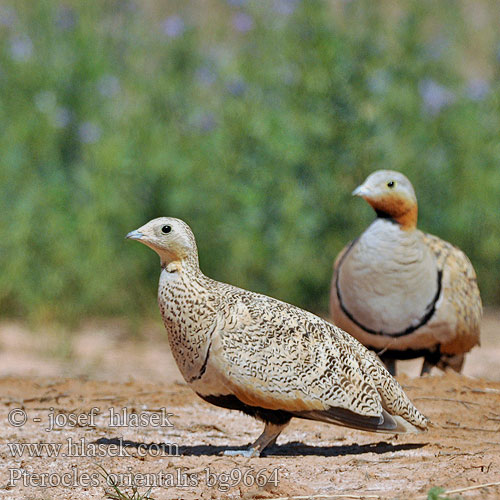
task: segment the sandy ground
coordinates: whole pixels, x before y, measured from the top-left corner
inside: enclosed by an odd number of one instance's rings
[[[481,348],[476,348],[467,359],[463,375],[445,374],[418,379],[419,361],[400,364],[402,374],[399,379],[414,402],[435,423],[427,433],[395,437],[349,430],[336,426],[294,419],[264,458],[222,457],[224,450],[244,447],[260,434],[261,424],[242,414],[212,407],[199,399],[183,382],[171,357],[160,323],[145,326],[141,341],[131,341],[119,324],[90,324],[76,335],[50,332],[30,332],[16,323],[0,324],[0,499],[62,499],[105,498],[106,484],[101,466],[119,483],[121,492],[132,494],[130,483],[134,479],[141,494],[154,485],[149,496],[154,499],[257,498],[280,498],[321,495],[325,498],[426,498],[431,487],[462,491],[448,497],[500,499],[500,485],[479,488],[477,486],[500,482],[500,312],[489,311],[483,323]],[[45,443],[37,449],[25,445],[33,443]]]

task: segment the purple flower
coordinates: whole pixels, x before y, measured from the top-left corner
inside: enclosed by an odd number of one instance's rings
[[[425,52],[428,58],[432,60],[438,60],[442,58],[449,47],[450,43],[448,39],[443,36],[439,36],[432,40],[425,48]]]
[[[80,141],[87,144],[91,144],[97,142],[100,138],[102,134],[102,131],[99,125],[89,121],[88,121],[81,124],[78,130],[78,134]]]
[[[227,3],[232,6],[239,7],[240,7],[246,4],[248,0],[227,0]]]
[[[19,61],[25,61],[29,59],[32,55],[33,49],[33,44],[31,40],[27,35],[13,37],[10,41],[10,51],[12,59]]]
[[[431,79],[425,79],[419,83],[419,91],[422,98],[425,110],[432,115],[438,114],[442,108],[449,105],[455,101],[455,94],[450,90]]]
[[[194,128],[201,132],[206,133],[212,131],[216,127],[217,123],[216,119],[214,114],[210,112],[201,112],[194,116],[193,122]]]
[[[61,6],[58,11],[56,19],[56,24],[61,30],[65,31],[73,29],[75,27],[77,20],[77,15],[73,9],[65,6]]]
[[[185,24],[182,18],[176,14],[165,19],[163,23],[163,31],[168,37],[172,38],[176,38],[183,35],[185,31]]]
[[[117,94],[120,90],[120,81],[116,76],[108,74],[101,77],[97,83],[97,87],[100,94],[105,97],[111,97]]]
[[[11,27],[12,27],[17,18],[16,13],[14,9],[6,6],[0,6],[0,26]]]
[[[291,64],[287,64],[278,68],[278,72],[280,80],[286,85],[294,85],[297,81],[300,76],[300,70],[295,66]]]
[[[67,109],[63,107],[58,107],[55,112],[55,114],[53,118],[54,126],[58,128],[65,128],[71,121],[72,116],[71,112]]]
[[[471,100],[478,101],[485,99],[490,90],[490,84],[487,80],[480,78],[476,78],[470,80],[467,87],[466,94]]]
[[[368,78],[367,83],[368,87],[373,94],[382,94],[386,93],[389,87],[391,80],[390,76],[385,70],[380,69],[377,70]]]
[[[34,98],[35,106],[40,112],[45,113],[52,113],[56,107],[57,103],[57,99],[56,94],[52,91],[41,91],[36,94]]]
[[[243,33],[252,30],[254,26],[254,22],[252,17],[248,14],[241,12],[239,12],[234,14],[232,22],[234,28],[238,31]]]
[[[200,129],[204,132],[208,132],[212,130],[216,127],[217,123],[214,114],[210,113],[207,113],[201,117],[201,119],[199,123]]]
[[[299,2],[299,0],[274,0],[274,11],[278,13],[278,14],[287,15],[291,15],[296,9]]]
[[[241,97],[245,92],[247,88],[247,87],[244,81],[240,79],[236,79],[228,83],[226,87],[227,90],[232,96],[237,97]]]
[[[198,82],[204,86],[208,87],[212,85],[216,81],[217,77],[216,73],[208,66],[204,66],[199,68],[196,72],[196,78]]]

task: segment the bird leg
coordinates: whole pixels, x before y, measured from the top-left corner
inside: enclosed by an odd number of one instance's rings
[[[456,372],[461,373],[463,366],[465,358],[464,354],[452,355],[448,355],[442,354],[437,364],[437,367],[444,371],[450,368]]]
[[[230,456],[259,457],[264,449],[275,443],[277,438],[282,431],[288,424],[289,422],[282,424],[274,424],[266,421],[264,430],[257,440],[248,448],[245,450],[226,450],[223,455]]]
[[[429,351],[424,355],[424,360],[421,371],[420,376],[422,376],[430,373],[433,367],[437,365],[441,357],[439,350]]]
[[[385,366],[387,370],[392,376],[396,376],[396,359],[392,358],[384,357],[383,354],[379,356],[381,360]]]

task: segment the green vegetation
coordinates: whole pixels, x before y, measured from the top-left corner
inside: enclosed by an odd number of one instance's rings
[[[129,493],[120,489],[113,474],[108,473],[102,466],[98,465],[101,470],[99,473],[105,481],[104,494],[103,498],[111,500],[154,500],[154,498],[150,496],[152,490],[152,486],[144,493],[140,493],[138,488],[134,485],[130,486],[131,493]]]
[[[430,489],[428,493],[427,500],[459,500],[463,497],[457,496],[453,497],[445,496],[446,492],[444,488],[438,487],[434,487]]]
[[[500,304],[500,91],[498,87],[500,27],[497,22],[500,8],[496,2],[404,0],[395,9],[392,2],[295,0],[176,2],[5,0],[0,7],[0,259],[0,310],[6,315],[38,321],[74,322],[89,316],[139,317],[154,313],[158,262],[149,250],[124,240],[124,235],[154,217],[166,214],[187,220],[197,236],[202,269],[211,277],[266,293],[321,313],[327,310],[332,263],[338,251],[373,219],[371,208],[349,194],[373,169],[388,168],[404,171],[414,183],[420,202],[420,227],[460,246],[475,264],[485,303]]]

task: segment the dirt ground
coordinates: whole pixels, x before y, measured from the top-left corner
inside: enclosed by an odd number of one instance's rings
[[[102,475],[118,482],[120,491],[133,495],[132,480],[142,495],[153,485],[150,495],[152,499],[265,498],[339,498],[396,499],[427,498],[430,488],[442,486],[449,498],[500,499],[500,484],[482,487],[500,480],[500,311],[487,312],[482,328],[482,345],[468,356],[463,375],[433,373],[433,377],[415,378],[420,362],[402,362],[399,380],[415,403],[434,423],[427,433],[393,436],[354,431],[332,425],[294,419],[264,458],[222,457],[224,450],[244,447],[259,435],[262,425],[241,413],[219,409],[202,401],[183,383],[172,358],[160,322],[145,326],[141,340],[131,341],[120,324],[89,324],[76,335],[53,332],[29,332],[17,323],[0,324],[0,498],[40,500],[106,498],[104,490],[113,491]]]

